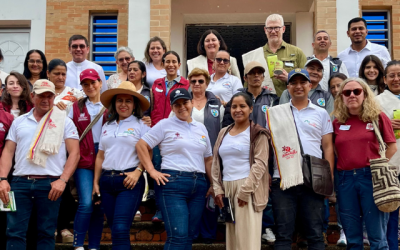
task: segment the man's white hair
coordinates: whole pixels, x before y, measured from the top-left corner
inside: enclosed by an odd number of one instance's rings
[[[267,26],[268,21],[277,21],[281,23],[281,27],[282,26],[284,25],[284,21],[283,17],[279,14],[272,14],[268,16],[266,20],[265,25]]]

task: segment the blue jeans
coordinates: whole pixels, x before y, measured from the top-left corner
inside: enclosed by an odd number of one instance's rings
[[[330,209],[329,205],[329,201],[330,200],[326,199],[324,201],[324,215],[323,232],[326,233],[327,233],[327,230],[329,225]]]
[[[369,240],[370,242],[370,250],[377,250],[388,249],[388,246],[386,236],[386,228],[389,214],[380,211],[375,204],[373,194],[372,177],[370,167],[365,167],[363,168],[339,172],[339,182],[338,191],[339,207],[342,225],[347,239],[347,249],[364,249],[363,244],[363,219],[365,222]]]
[[[269,200],[266,207],[263,211],[262,224],[262,233],[264,233],[266,228],[271,228],[274,226],[274,222],[272,206],[271,198],[269,196]]]
[[[88,232],[89,249],[99,249],[103,229],[104,217],[104,213],[100,205],[94,205],[92,201],[93,182],[94,176],[94,171],[89,169],[83,169],[77,168],[74,175],[77,191],[79,199],[79,205],[75,216],[74,225],[74,239],[73,246],[76,247],[83,246],[85,240],[86,232]]]
[[[204,198],[207,192],[207,186],[205,174],[200,173],[166,170],[162,170],[162,172],[172,175],[167,179],[170,181],[161,187],[160,206],[164,221],[165,228],[167,233],[167,239],[163,250],[188,250],[192,249],[192,242],[195,231],[195,229],[199,227],[205,203],[205,199]]]
[[[26,235],[29,221],[33,207],[36,207],[37,215],[37,249],[44,250],[55,250],[55,241],[54,234],[56,229],[58,214],[61,198],[54,201],[49,200],[48,196],[51,189],[51,183],[57,179],[46,178],[44,179],[28,179],[24,177],[13,176],[14,177],[11,183],[11,190],[14,191],[17,212],[7,212],[7,250],[22,250],[26,249]]]
[[[387,226],[387,238],[389,249],[390,250],[398,250],[398,234],[399,228],[398,230],[399,224],[399,210],[400,208],[398,208],[398,209],[390,213],[389,220]]]
[[[126,177],[125,175],[120,175],[120,173],[135,171],[136,167],[122,171],[103,171],[102,175],[99,182],[102,199],[101,204],[107,217],[107,222],[111,229],[112,239],[112,250],[131,250],[130,235],[130,230],[134,216],[138,209],[141,203],[145,187],[145,181],[142,174],[137,183],[133,189],[128,189],[124,187],[123,182]]]
[[[302,185],[295,186],[285,190],[281,190],[280,185],[280,179],[273,179],[271,189],[271,197],[273,213],[276,227],[276,240],[274,244],[274,250],[291,250],[292,236],[295,229],[295,224],[297,220],[300,224],[301,230],[307,240],[309,250],[320,250],[325,248],[322,235],[323,225],[324,203],[324,197],[315,193],[310,189]]]
[[[162,155],[161,157],[159,146],[157,146],[153,148],[153,152],[152,161],[154,167],[157,171],[161,171]],[[156,181],[154,179],[154,187],[155,195],[156,209],[159,210],[159,204],[160,190],[160,186],[158,186]]]
[[[337,219],[337,223],[339,228],[342,229],[341,218],[339,208],[338,187],[340,182],[339,181],[339,177],[337,167],[337,160],[335,156],[334,178],[334,187],[336,195],[336,201],[335,208]]]

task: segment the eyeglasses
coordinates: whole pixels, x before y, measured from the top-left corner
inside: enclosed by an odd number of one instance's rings
[[[273,30],[277,32],[283,27],[285,26],[279,26],[277,27],[265,27],[265,28],[268,32],[272,32]]]
[[[400,78],[400,72],[399,74],[395,75],[397,74],[393,74],[387,75],[387,78],[392,79],[394,80],[396,77],[396,75],[399,80]]]
[[[351,90],[344,90],[342,91],[342,95],[343,95],[347,97],[348,97],[352,94],[350,93],[354,93],[355,96],[359,96],[363,91],[363,89],[359,88]]]
[[[120,58],[117,60],[121,63],[125,62],[124,61],[125,59],[126,62],[130,62],[131,60],[131,58],[129,57],[123,57],[125,58]]]
[[[43,64],[43,60],[38,60],[40,59],[36,60],[34,59],[30,59],[29,58],[28,63],[32,64],[36,64],[34,63],[39,64]]]
[[[222,63],[227,64],[231,61],[229,59],[217,58],[215,58],[216,62],[219,63],[224,62]]]
[[[86,47],[86,45],[85,44],[81,44],[77,45],[75,45],[77,44],[71,45],[71,48],[76,50],[77,48],[78,50],[78,46],[80,49],[85,49]]]
[[[200,80],[191,80],[190,83],[192,84],[196,84],[197,81],[199,84],[203,84],[206,82],[202,79],[198,79]]]

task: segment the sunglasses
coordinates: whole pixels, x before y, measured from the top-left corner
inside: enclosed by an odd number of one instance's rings
[[[190,83],[192,84],[196,84],[197,81],[199,84],[203,84],[206,82],[202,79],[198,80],[191,80]]]
[[[222,63],[227,64],[231,61],[229,59],[217,58],[214,59],[218,62],[216,63],[219,63],[224,62]]]
[[[129,57],[122,57],[124,58],[120,58],[117,60],[121,63],[125,62],[124,61],[125,59],[126,62],[130,62],[131,58]]]
[[[76,45],[71,45],[71,48],[74,49],[78,49],[78,47],[81,49],[85,49],[86,47],[86,45],[82,44],[78,45],[74,44]]]
[[[350,93],[354,93],[355,96],[359,96],[363,91],[363,89],[359,88],[351,90],[344,90],[342,91],[342,95],[343,95],[347,97],[348,97],[352,94]]]

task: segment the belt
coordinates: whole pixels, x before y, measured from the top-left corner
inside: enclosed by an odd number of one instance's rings
[[[132,172],[138,167],[132,167],[134,168],[130,168],[123,170],[105,170],[104,169],[103,174],[114,175],[120,175],[122,172],[122,174],[130,172]]]
[[[59,176],[43,175],[23,175],[25,176],[21,176],[19,177],[26,178],[29,180],[36,179],[48,179],[46,178],[54,179],[58,179],[61,177]]]

